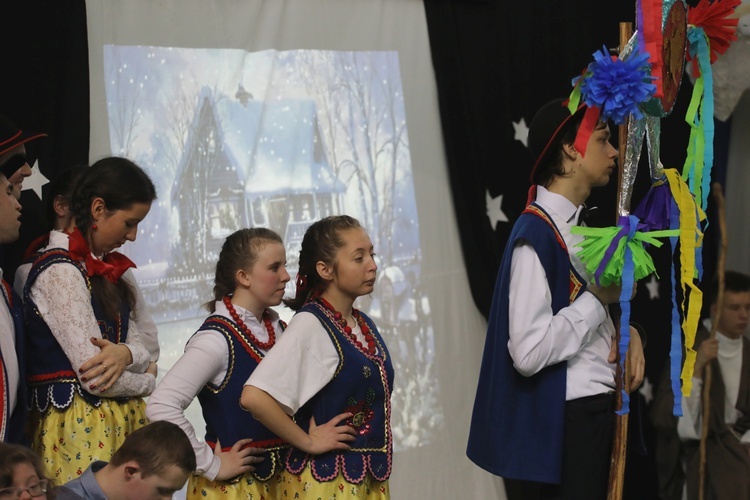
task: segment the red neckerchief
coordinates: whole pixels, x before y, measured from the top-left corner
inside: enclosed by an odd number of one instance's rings
[[[96,275],[104,277],[114,284],[129,268],[136,268],[135,264],[126,256],[118,252],[111,252],[105,255],[101,260],[94,257],[91,252],[87,243],[79,229],[75,228],[69,236],[69,253],[74,260],[84,261],[87,271],[88,276]]]

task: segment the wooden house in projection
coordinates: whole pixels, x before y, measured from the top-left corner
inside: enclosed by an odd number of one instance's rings
[[[179,220],[180,244],[172,260],[184,274],[212,272],[225,236],[243,227],[262,226],[274,229],[284,238],[290,260],[296,259],[302,235],[312,221],[340,211],[345,187],[335,176],[328,162],[321,139],[315,102],[311,99],[288,98],[268,102],[256,100],[241,88],[233,98],[214,93],[205,87],[200,95],[171,193],[172,206]]]

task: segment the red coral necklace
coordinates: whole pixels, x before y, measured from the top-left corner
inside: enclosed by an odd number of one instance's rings
[[[375,338],[358,310],[352,308],[352,314],[360,327],[361,331],[364,336],[368,346],[365,348],[352,331],[346,320],[340,312],[335,310],[331,304],[322,297],[318,297],[318,301],[333,314],[334,318],[339,324],[341,330],[345,333],[358,349],[370,355],[374,355],[376,351]]]
[[[229,296],[224,296],[223,301],[233,320],[240,328],[246,337],[250,339],[256,346],[264,350],[269,350],[275,343],[276,338],[275,334],[275,330],[271,321],[270,315],[266,309],[262,315],[262,320],[265,326],[269,338],[268,342],[262,342],[255,336],[240,317],[233,305]]]

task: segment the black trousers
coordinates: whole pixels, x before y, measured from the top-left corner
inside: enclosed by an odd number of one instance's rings
[[[509,500],[606,500],[614,426],[614,394],[604,394],[568,401],[565,405],[565,423],[563,447],[562,483],[558,485],[508,479],[504,479],[506,493]]]

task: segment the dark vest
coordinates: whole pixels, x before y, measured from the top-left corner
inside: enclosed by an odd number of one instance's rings
[[[206,426],[205,440],[213,449],[218,437],[223,449],[228,450],[238,441],[245,438],[253,438],[250,446],[264,448],[268,450],[263,454],[264,460],[255,466],[255,472],[250,473],[261,481],[266,481],[273,477],[283,465],[282,452],[288,448],[288,444],[265,427],[248,412],[243,410],[238,403],[245,383],[263,357],[262,351],[247,338],[235,322],[221,315],[214,315],[207,318],[199,330],[212,330],[221,334],[227,342],[229,354],[229,365],[224,380],[217,386],[209,382],[201,389],[198,396]]]
[[[551,483],[560,483],[563,447],[563,433],[567,362],[562,362],[546,367],[530,377],[523,376],[515,368],[507,346],[509,339],[509,299],[510,271],[513,249],[519,240],[527,241],[532,245],[544,268],[551,292],[553,314],[567,306],[584,291],[586,283],[573,268],[564,240],[549,215],[538,205],[531,203],[518,219],[508,240],[495,286],[482,363],[472,417],[467,450],[467,456],[480,467],[498,476],[514,479]]]
[[[84,268],[80,263],[72,259],[66,250],[57,248],[45,252],[36,260],[31,269],[24,290],[24,307],[26,320],[27,364],[27,377],[30,409],[36,407],[40,412],[44,412],[50,404],[59,409],[67,408],[71,404],[76,391],[90,404],[98,407],[101,403],[101,397],[87,392],[81,385],[71,363],[46,324],[30,296],[30,290],[40,273],[52,265],[68,263],[75,266],[80,272],[90,291],[91,284]],[[115,343],[125,343],[127,338],[130,310],[128,305],[124,304],[115,321],[106,319],[102,307],[92,294],[91,303],[103,338]]]
[[[390,400],[393,384],[393,367],[384,342],[371,319],[360,312],[376,340],[377,352],[373,356],[362,353],[342,331],[330,311],[316,301],[305,305],[300,311],[312,313],[317,317],[328,334],[339,356],[339,362],[332,380],[298,411],[295,417],[301,428],[308,432],[310,419],[313,415],[317,423],[321,424],[344,412],[350,412],[355,415],[345,422],[357,431],[356,440],[350,443],[350,450],[330,452],[318,455],[309,455],[295,448],[291,448],[287,459],[287,471],[299,475],[309,461],[311,472],[317,481],[324,482],[332,480],[342,473],[346,480],[354,484],[360,484],[368,473],[377,481],[384,481],[389,478],[392,466],[392,435],[390,421],[391,413]]]

